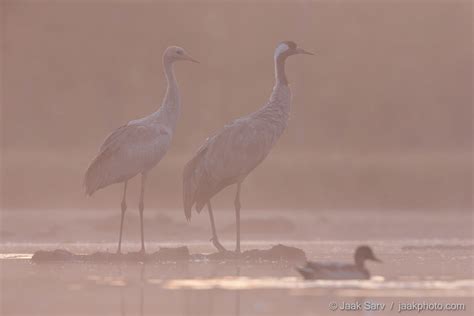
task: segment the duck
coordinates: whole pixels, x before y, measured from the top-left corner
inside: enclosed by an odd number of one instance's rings
[[[307,280],[359,280],[370,279],[370,273],[365,266],[365,261],[369,260],[381,263],[383,262],[375,256],[373,250],[368,246],[365,245],[357,247],[354,256],[354,264],[335,262],[322,263],[316,262],[308,261],[305,266],[296,268],[299,273]]]

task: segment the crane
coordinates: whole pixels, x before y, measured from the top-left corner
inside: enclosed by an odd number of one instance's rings
[[[292,41],[285,41],[278,44],[274,53],[275,77],[275,84],[269,100],[265,105],[255,112],[237,119],[226,126],[216,134],[208,138],[189,162],[185,165],[183,175],[183,197],[185,217],[190,221],[193,205],[198,213],[207,205],[211,224],[213,245],[221,252],[226,250],[219,241],[217,236],[211,202],[211,198],[226,187],[236,183],[237,187],[234,203],[236,220],[236,253],[240,253],[240,213],[241,205],[240,198],[241,186],[248,174],[264,160],[287,126],[291,102],[291,93],[285,71],[285,62],[289,56],[300,54],[313,54],[299,47]]]
[[[96,157],[91,162],[85,173],[84,182],[86,195],[90,196],[98,190],[115,183],[124,183],[121,210],[120,230],[117,253],[121,254],[121,246],[124,216],[127,208],[126,197],[128,180],[141,173],[141,185],[139,207],[141,238],[141,248],[140,253],[145,254],[143,219],[145,186],[148,173],[164,156],[169,148],[179,115],[181,102],[173,66],[175,62],[184,60],[196,62],[182,47],[172,46],[165,50],[162,58],[167,87],[161,107],[155,112],[145,117],[131,121],[113,131],[103,142]]]

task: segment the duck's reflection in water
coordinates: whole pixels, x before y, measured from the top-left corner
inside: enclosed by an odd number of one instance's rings
[[[283,315],[303,313],[314,315],[326,315],[331,302],[337,303],[340,310],[340,304],[359,302],[363,304],[367,302],[374,304],[385,304],[384,312],[390,312],[390,302],[402,300],[408,297],[435,297],[439,299],[457,297],[456,302],[465,302],[472,294],[474,280],[429,281],[423,280],[408,281],[386,280],[381,277],[374,277],[370,280],[327,280],[305,281],[297,276],[287,276],[288,267],[275,265],[271,266],[263,265],[258,266],[232,262],[234,263],[223,263],[143,264],[126,265],[120,268],[119,273],[115,272],[112,281],[106,282],[100,278],[100,289],[105,295],[111,291],[120,295],[120,304],[114,304],[114,309],[120,306],[120,315],[232,315]],[[362,305],[362,309],[351,312],[355,315],[373,315],[384,311],[367,309]],[[266,274],[274,276],[261,276]],[[102,276],[107,280],[108,276]]]

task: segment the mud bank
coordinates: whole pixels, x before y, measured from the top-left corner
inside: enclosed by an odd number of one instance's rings
[[[171,248],[164,247],[160,248],[157,252],[144,254],[139,252],[132,252],[121,254],[106,252],[96,252],[92,254],[75,254],[67,250],[62,249],[58,249],[51,251],[40,250],[35,252],[31,260],[36,263],[57,262],[94,262],[98,263],[131,262],[155,262],[160,263],[171,262],[186,262],[224,261],[237,260],[247,262],[271,262],[275,261],[294,262],[302,262],[306,260],[306,255],[304,250],[279,244],[268,249],[253,249],[245,251],[240,254],[230,251],[206,254],[200,253],[191,254],[187,246]]]

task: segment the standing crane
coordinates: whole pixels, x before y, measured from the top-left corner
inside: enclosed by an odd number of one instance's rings
[[[143,118],[131,121],[112,132],[104,141],[100,148],[98,153],[89,166],[84,177],[85,194],[90,196],[96,191],[109,185],[117,183],[124,183],[123,195],[121,205],[121,214],[120,229],[117,253],[121,254],[121,246],[124,216],[127,208],[126,197],[128,180],[141,173],[141,186],[139,208],[141,235],[141,248],[140,253],[145,254],[143,219],[145,185],[148,173],[163,157],[170,146],[180,112],[180,97],[173,67],[174,62],[186,60],[196,62],[182,47],[171,46],[166,49],[163,55],[163,65],[167,83],[167,89],[161,107],[155,112]]]
[[[240,118],[227,125],[215,135],[207,139],[194,156],[185,166],[183,176],[183,196],[185,216],[190,221],[193,205],[198,213],[207,205],[212,231],[212,243],[220,251],[227,251],[218,240],[211,202],[211,198],[227,186],[236,184],[237,188],[234,202],[236,221],[236,253],[240,253],[240,211],[241,207],[240,198],[241,185],[248,174],[264,160],[285,129],[289,116],[291,100],[291,94],[285,71],[285,61],[289,56],[299,54],[313,54],[299,47],[293,41],[285,41],[278,44],[274,53],[275,75],[276,82],[269,100],[262,108],[255,112]]]

